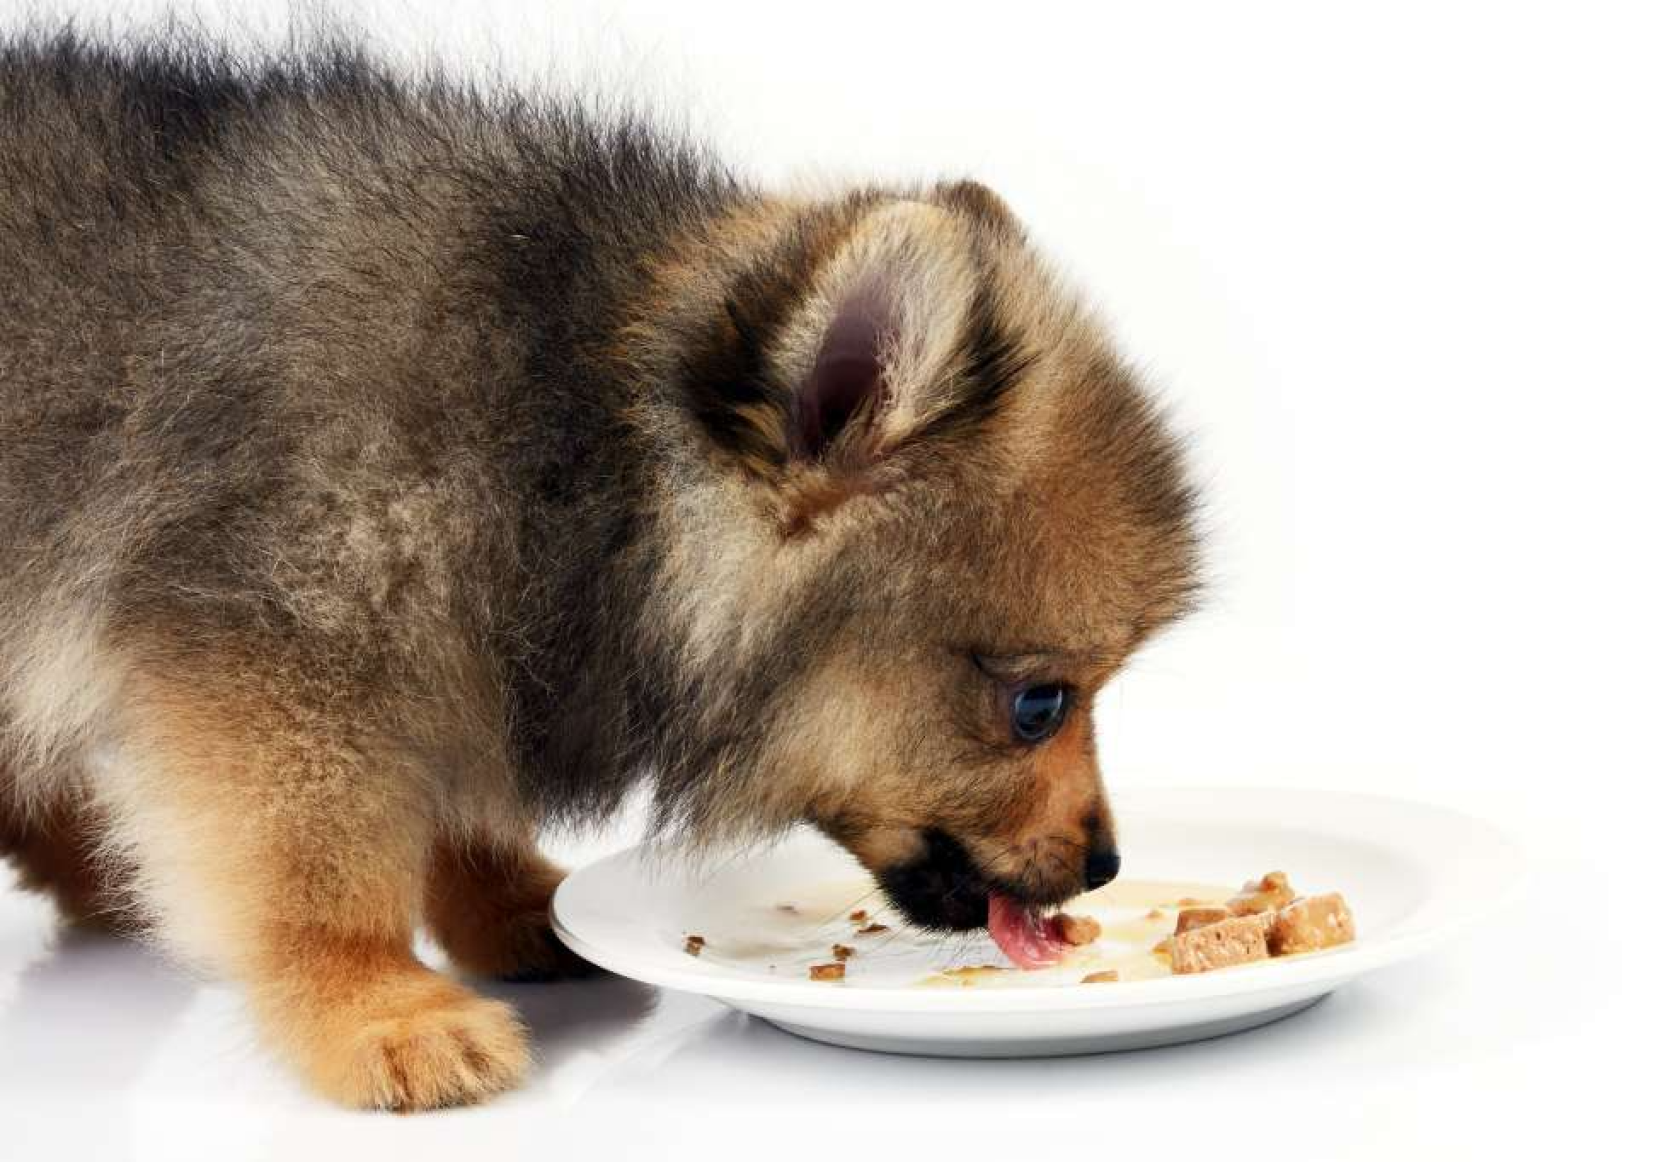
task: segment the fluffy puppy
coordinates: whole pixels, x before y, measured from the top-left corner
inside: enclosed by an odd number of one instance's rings
[[[317,1089],[348,1105],[413,1109],[474,1101],[516,1083],[529,1057],[515,1014],[414,959],[413,927],[424,923],[467,973],[557,977],[581,967],[549,939],[543,909],[561,874],[534,847],[541,825],[599,818],[646,778],[660,829],[708,843],[813,823],[855,852],[914,923],[952,929],[982,925],[992,896],[1043,907],[1115,875],[1118,859],[1088,718],[1093,695],[1134,649],[1189,604],[1197,552],[1177,446],[1092,319],[1050,275],[999,198],[967,182],[803,200],[758,191],[685,142],[569,104],[397,77],[340,45],[253,59],[179,41],[114,50],[69,34],[13,37],[0,54],[0,850],[75,916],[108,916],[245,985],[263,1035]]]

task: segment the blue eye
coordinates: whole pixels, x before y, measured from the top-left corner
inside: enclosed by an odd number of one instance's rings
[[[1039,743],[1054,733],[1063,718],[1067,700],[1064,686],[1056,682],[1023,687],[1014,695],[1011,710],[1013,732],[1020,741],[1031,744]]]

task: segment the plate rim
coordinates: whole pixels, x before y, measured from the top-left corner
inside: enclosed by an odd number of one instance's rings
[[[653,986],[702,995],[731,1004],[755,1003],[809,1009],[988,1014],[1151,1007],[1270,992],[1345,981],[1407,960],[1480,924],[1491,914],[1505,909],[1527,884],[1528,867],[1523,844],[1507,829],[1464,811],[1397,796],[1297,786],[1189,785],[1131,786],[1117,793],[1117,799],[1208,794],[1238,797],[1299,796],[1439,815],[1490,840],[1499,856],[1496,892],[1454,910],[1430,926],[1293,959],[1256,963],[1208,973],[1125,982],[1113,988],[930,989],[731,976],[634,957],[620,957],[580,935],[561,919],[562,897],[576,877],[667,851],[663,844],[639,843],[572,870],[550,899],[549,918],[557,938],[581,957],[611,972]],[[795,842],[792,832],[781,842]]]

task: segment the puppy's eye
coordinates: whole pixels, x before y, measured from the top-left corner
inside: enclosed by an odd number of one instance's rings
[[[1024,686],[1014,694],[1011,706],[1012,729],[1017,739],[1028,744],[1040,743],[1052,735],[1058,728],[1064,716],[1067,700],[1065,687],[1057,682]]]

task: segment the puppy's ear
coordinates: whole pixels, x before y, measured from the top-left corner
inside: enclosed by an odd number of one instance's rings
[[[940,204],[968,217],[985,229],[1015,237],[1023,236],[1021,224],[1003,199],[988,187],[976,181],[964,180],[940,182],[933,190],[934,199]]]
[[[1000,317],[989,256],[980,253],[976,227],[949,206],[917,201],[884,203],[835,226],[825,221],[802,225],[734,283],[708,342],[689,365],[687,385],[695,413],[720,453],[778,496],[785,526],[797,529],[854,495],[879,490],[906,468],[898,463],[903,450],[989,418],[1028,361],[1013,331]]]
[[[887,386],[885,360],[889,346],[896,342],[899,320],[888,289],[877,276],[849,289],[829,320],[809,370],[792,391],[788,411],[787,449],[792,459],[803,462],[825,461],[839,445],[850,454],[871,441],[876,416],[884,409]]]

